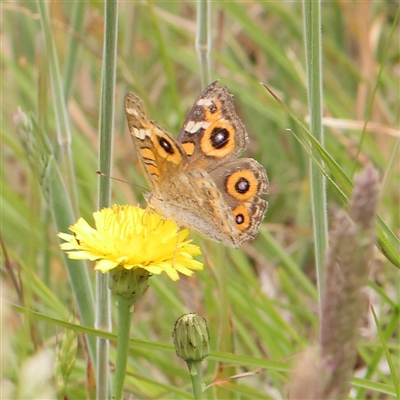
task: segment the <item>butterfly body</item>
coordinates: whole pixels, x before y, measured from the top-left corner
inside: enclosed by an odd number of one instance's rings
[[[205,237],[236,248],[244,242],[255,238],[267,207],[267,202],[258,196],[267,192],[268,181],[264,168],[252,158],[237,158],[246,147],[247,135],[243,125],[235,113],[232,98],[225,87],[218,88],[215,81],[204,91],[190,111],[176,140],[169,133],[147,118],[141,102],[135,95],[128,93],[125,100],[125,108],[129,127],[137,155],[152,192],[147,198],[150,206],[157,210],[167,218],[173,219],[178,225],[192,228]]]

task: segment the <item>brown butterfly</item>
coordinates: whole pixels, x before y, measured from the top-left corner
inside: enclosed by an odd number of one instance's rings
[[[147,118],[141,100],[131,93],[126,94],[125,107],[128,124],[136,152],[152,192],[147,198],[150,206],[167,218],[174,220],[178,225],[191,228],[205,237],[236,248],[244,242],[255,238],[267,208],[267,202],[258,196],[267,192],[268,179],[264,168],[252,158],[237,158],[245,150],[248,138],[244,127],[236,113],[233,104],[233,97],[225,87],[217,87],[215,81],[205,89],[189,112],[177,139],[173,138],[168,132]]]

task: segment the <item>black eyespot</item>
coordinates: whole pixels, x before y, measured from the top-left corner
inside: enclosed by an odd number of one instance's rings
[[[242,194],[247,193],[250,188],[250,183],[246,178],[242,177],[235,183],[235,188],[238,193]]]
[[[164,138],[162,137],[158,137],[159,144],[162,146],[166,153],[170,154],[174,154],[174,150],[170,142]]]
[[[236,222],[236,224],[240,225],[245,222],[245,219],[243,214],[237,214],[235,218]]]
[[[211,144],[215,149],[220,149],[224,147],[228,144],[229,138],[229,132],[224,128],[217,127],[215,128],[214,128],[210,136]]]

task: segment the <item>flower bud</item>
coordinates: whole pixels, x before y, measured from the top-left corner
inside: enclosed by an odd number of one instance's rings
[[[209,355],[210,351],[209,340],[210,342],[210,337],[207,325],[206,320],[194,313],[190,313],[182,316],[176,321],[172,335],[177,355],[187,362],[196,361],[201,361]]]
[[[123,268],[117,268],[110,271],[109,282],[109,287],[113,294],[121,296],[125,298],[134,298],[136,299],[145,293],[148,287],[148,279],[151,274],[147,270],[140,268],[128,270]]]

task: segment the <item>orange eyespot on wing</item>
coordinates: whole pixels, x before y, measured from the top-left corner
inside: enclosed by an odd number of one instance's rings
[[[234,152],[235,148],[235,132],[234,127],[224,120],[218,120],[205,130],[202,136],[200,143],[201,149],[206,155],[210,157],[214,157],[219,159],[226,158],[230,154]]]
[[[228,193],[232,196],[241,201],[245,201],[255,196],[259,193],[259,181],[258,181],[255,173],[251,170],[241,170],[237,171],[226,177],[225,186]]]
[[[246,231],[249,227],[251,224],[251,217],[248,209],[243,205],[238,205],[233,211],[233,212],[235,219],[237,229],[241,232]]]
[[[235,220],[237,230],[239,234],[239,239],[240,243],[255,238],[267,208],[267,202],[258,196],[267,192],[268,180],[265,170],[255,159],[245,158],[231,161],[220,166],[210,173],[219,188],[221,188],[225,201],[230,208]]]
[[[243,152],[246,146],[247,140],[247,134],[243,125],[236,113],[233,104],[233,96],[228,92],[226,87],[216,87],[216,81],[206,88],[197,100],[188,115],[180,131],[178,140],[182,145],[188,156],[189,164],[194,167],[198,167],[203,168],[209,171],[222,163],[233,159]]]
[[[247,134],[243,125],[236,114],[233,104],[233,96],[228,92],[226,87],[217,87],[215,81],[205,89],[190,111],[176,140],[165,130],[147,118],[141,101],[134,94],[127,94],[125,101],[125,109],[129,128],[136,152],[147,180],[153,192],[147,197],[150,205],[166,217],[173,219],[180,225],[192,228],[205,237],[238,249],[244,241],[255,239],[267,208],[267,202],[258,196],[267,192],[268,179],[264,168],[253,159],[236,159],[246,147]]]
[[[129,128],[136,152],[147,180],[151,188],[158,192],[161,181],[175,174],[187,164],[187,156],[181,146],[169,133],[154,122],[149,120],[144,112],[143,105],[139,98],[131,93],[127,93],[125,100],[125,109]]]
[[[242,243],[249,240],[253,240],[257,236],[259,229],[259,227],[264,217],[264,215],[267,209],[268,203],[264,200],[258,197],[254,197],[252,201],[241,204],[238,205],[233,211],[236,223],[236,227],[239,232],[239,237]]]

